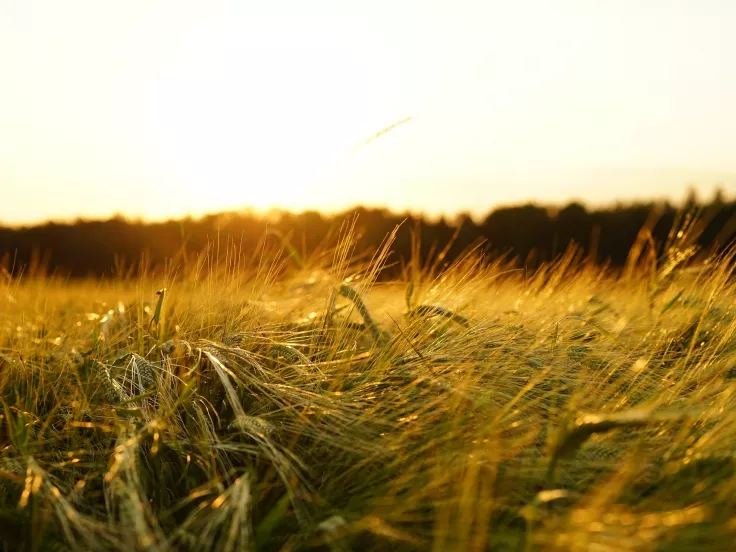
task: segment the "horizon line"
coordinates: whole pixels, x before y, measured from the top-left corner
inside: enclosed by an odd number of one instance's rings
[[[574,197],[552,202],[531,199],[493,204],[482,213],[464,209],[434,213],[420,210],[402,209],[395,209],[385,205],[374,205],[358,204],[343,208],[314,208],[294,209],[274,207],[262,208],[243,206],[228,210],[223,210],[200,213],[183,213],[177,216],[151,217],[114,212],[107,215],[95,215],[91,216],[79,215],[67,218],[52,218],[14,223],[10,223],[0,220],[0,228],[9,229],[23,229],[41,227],[50,225],[71,226],[82,223],[105,222],[120,220],[127,223],[144,224],[163,224],[188,220],[200,221],[210,217],[216,217],[228,215],[252,215],[264,219],[289,215],[298,216],[308,213],[316,213],[329,217],[337,217],[361,210],[370,211],[383,211],[397,215],[405,215],[426,220],[456,219],[464,216],[476,221],[480,221],[496,211],[532,205],[550,211],[560,210],[572,205],[580,205],[589,210],[598,211],[623,206],[683,206],[688,202],[687,198],[675,201],[668,197],[654,196],[648,199],[636,198],[626,198],[604,201],[592,201]],[[714,201],[715,195],[709,200],[703,201],[695,188],[688,193],[694,195],[699,205],[706,205]],[[725,202],[736,201],[736,196],[729,196],[722,188],[716,188],[715,193],[721,193]]]

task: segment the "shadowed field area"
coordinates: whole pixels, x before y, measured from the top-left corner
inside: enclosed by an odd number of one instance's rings
[[[611,272],[570,253],[531,272],[467,252],[447,267],[413,258],[391,282],[377,281],[390,259],[391,236],[373,257],[357,257],[352,234],[344,232],[335,246],[304,259],[275,240],[251,261],[234,248],[217,258],[205,254],[189,264],[134,278],[67,282],[49,277],[19,278],[6,272],[0,279],[0,538],[5,550],[549,550],[725,550],[736,538],[736,392],[733,257],[728,253],[691,263],[698,250],[686,226],[659,247],[641,233],[622,271]]]
[[[462,213],[450,218],[433,219],[422,215],[362,207],[340,213],[327,214],[311,211],[296,214],[276,211],[268,214],[249,212],[224,212],[195,219],[190,218],[160,222],[134,221],[119,217],[108,220],[78,220],[72,223],[47,223],[30,227],[0,228],[0,265],[15,276],[50,274],[71,278],[98,277],[128,278],[136,272],[167,263],[186,264],[206,254],[222,262],[226,244],[237,244],[241,254],[259,254],[264,241],[288,241],[291,251],[304,258],[324,255],[327,244],[333,244],[340,228],[357,223],[355,239],[356,251],[361,252],[377,248],[389,233],[395,233],[391,248],[393,264],[419,258],[425,262],[438,256],[437,246],[445,247],[442,262],[450,264],[472,247],[492,256],[511,255],[527,268],[536,269],[543,263],[551,263],[571,247],[598,263],[622,268],[643,227],[650,233],[657,246],[657,256],[666,254],[664,247],[673,230],[691,223],[685,215],[698,215],[695,243],[705,254],[724,250],[736,232],[736,203],[718,189],[710,201],[699,201],[694,191],[684,204],[677,206],[661,202],[618,205],[590,209],[579,203],[557,206],[529,204],[495,208],[480,220]],[[381,273],[382,280],[396,278],[400,273],[389,268]],[[421,243],[415,244],[412,235],[421,235]]]

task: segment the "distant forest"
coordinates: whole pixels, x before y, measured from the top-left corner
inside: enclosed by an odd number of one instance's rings
[[[143,263],[149,268],[163,267],[165,263],[189,261],[205,250],[208,244],[234,245],[247,256],[253,254],[264,240],[287,241],[303,257],[336,242],[341,226],[355,219],[358,238],[356,253],[378,247],[395,226],[400,225],[392,249],[396,268],[412,256],[412,234],[420,237],[419,255],[426,260],[450,244],[442,261],[451,262],[473,246],[491,254],[512,256],[520,265],[533,266],[554,259],[574,245],[582,257],[617,267],[623,266],[640,230],[646,225],[659,248],[663,247],[673,227],[681,223],[685,214],[696,214],[701,222],[697,242],[705,251],[728,246],[736,229],[736,203],[719,192],[707,202],[700,202],[693,193],[684,205],[675,206],[665,203],[618,205],[603,209],[589,209],[578,203],[556,208],[530,204],[496,209],[480,221],[464,214],[451,218],[429,219],[377,209],[360,208],[336,215],[326,215],[315,212],[263,216],[251,213],[224,213],[201,218],[155,223],[135,222],[119,217],[104,221],[79,221],[69,224],[49,223],[32,227],[0,228],[0,266],[12,273],[51,273],[65,277],[110,276],[133,272]]]

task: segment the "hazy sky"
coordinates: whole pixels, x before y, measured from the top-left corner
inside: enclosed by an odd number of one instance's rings
[[[233,1],[0,0],[0,222],[19,222],[114,214],[157,218],[248,206],[337,209],[361,203],[430,212],[485,211],[495,204],[527,200],[562,201],[575,197],[594,202],[655,196],[681,198],[688,183],[697,183],[708,196],[717,182],[729,193],[736,194],[736,2],[732,0],[507,0]],[[359,149],[355,147],[385,126],[410,116],[414,119]]]

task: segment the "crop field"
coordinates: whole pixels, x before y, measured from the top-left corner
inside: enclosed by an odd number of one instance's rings
[[[85,550],[210,551],[286,550],[480,550],[639,551],[729,550],[736,546],[736,289],[732,254],[706,255],[694,246],[693,226],[684,225],[656,250],[644,231],[622,270],[596,266],[571,250],[554,263],[531,270],[472,251],[447,267],[439,250],[432,263],[392,258],[390,237],[373,255],[355,251],[351,234],[305,258],[283,241],[266,238],[255,253],[224,245],[198,257],[112,279],[70,281],[33,272],[0,273],[0,543],[5,551]],[[397,278],[382,277],[388,264]]]

